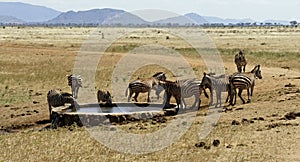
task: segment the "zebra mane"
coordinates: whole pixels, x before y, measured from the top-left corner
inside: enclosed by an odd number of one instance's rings
[[[260,69],[260,65],[259,64],[255,66],[251,71],[251,73],[253,73],[258,70]]]
[[[165,74],[164,72],[159,72],[155,74],[151,77],[158,77]]]

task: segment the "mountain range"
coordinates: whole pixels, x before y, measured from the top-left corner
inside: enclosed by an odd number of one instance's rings
[[[172,17],[152,22],[148,22],[137,16],[123,10],[112,9],[108,8],[98,9],[93,9],[85,11],[77,11],[79,12],[72,11],[62,12],[46,7],[17,2],[0,2],[0,23],[5,24],[30,24],[34,23],[53,24],[97,24],[101,25],[118,24],[125,25],[134,24],[132,25],[141,24],[147,25],[152,24],[177,24],[181,25],[190,24],[195,24],[199,25],[208,24],[224,24],[251,23],[251,24],[255,22],[260,23],[267,23],[265,22],[281,24],[285,25],[290,24],[289,21],[273,20],[268,20],[264,22],[260,22],[250,19],[223,19],[218,17],[206,16],[201,16],[196,13],[188,13],[182,16]]]

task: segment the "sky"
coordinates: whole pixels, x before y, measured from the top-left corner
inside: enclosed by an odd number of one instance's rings
[[[183,14],[193,12],[198,14],[202,16],[215,16],[223,18],[236,18],[234,19],[250,18],[257,21],[271,20],[300,20],[300,0],[12,0],[14,1],[5,0],[5,2],[18,2],[29,3],[35,5],[40,5],[55,9],[63,12],[71,10],[75,11],[79,11],[98,8],[109,8],[120,9],[131,12],[131,11],[147,9],[154,9],[165,10],[179,14]]]

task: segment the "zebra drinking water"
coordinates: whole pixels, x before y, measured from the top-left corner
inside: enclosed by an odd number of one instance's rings
[[[50,118],[50,120],[52,120],[52,116],[51,118],[52,112],[52,107],[56,107],[63,106],[67,103],[71,104],[72,110],[74,111],[76,107],[79,108],[79,106],[76,100],[75,99],[71,94],[62,92],[58,90],[53,90],[55,89],[48,91],[47,96],[47,100],[49,108]]]
[[[112,98],[110,92],[106,90],[101,89],[97,91],[97,97],[98,103],[102,101],[102,102],[106,102],[108,104],[112,104]]]

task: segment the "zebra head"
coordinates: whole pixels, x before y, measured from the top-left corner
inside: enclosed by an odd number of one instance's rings
[[[159,72],[155,74],[151,77],[157,78],[158,80],[165,81],[166,79],[165,73],[163,72]]]
[[[104,97],[108,104],[112,104],[112,99],[111,95],[109,91],[106,91],[108,92],[104,94]]]
[[[254,76],[257,78],[262,79],[261,70],[260,69],[260,65],[256,65],[251,72],[252,73],[254,73]]]
[[[204,72],[203,75],[203,76],[200,86],[204,88],[208,88],[211,87],[212,83],[211,82],[211,78],[210,80],[209,75]]]
[[[239,50],[239,53],[235,55],[235,61],[245,61],[245,54],[244,50]]]

